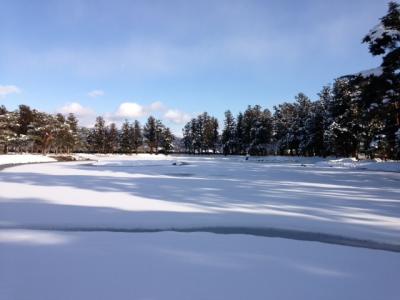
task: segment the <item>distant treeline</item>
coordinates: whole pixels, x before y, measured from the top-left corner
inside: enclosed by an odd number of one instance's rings
[[[297,94],[294,102],[285,102],[273,108],[273,112],[258,105],[248,106],[246,110],[234,117],[230,111],[226,111],[223,129],[220,134],[218,120],[205,112],[187,123],[183,129],[183,139],[175,138],[167,127],[154,117],[150,117],[142,128],[138,121],[125,122],[119,130],[114,123],[107,126],[101,116],[97,118],[94,128],[79,127],[77,118],[72,114],[65,116],[61,114],[52,115],[29,108],[25,105],[20,105],[18,110],[9,112],[4,106],[0,106],[0,151],[69,153],[75,151],[83,151],[105,153],[170,152],[211,153],[266,155],[286,155],[325,156],[329,155],[357,157],[361,154],[372,157],[400,159],[400,5],[390,1],[388,12],[362,41],[368,44],[371,55],[383,57],[381,66],[371,70],[341,77],[335,80],[332,86],[323,87],[316,101],[312,101],[302,93]]]
[[[10,151],[14,152],[51,153],[91,152],[102,153],[130,153],[142,151],[147,151],[151,153],[161,150],[165,153],[171,152],[174,138],[169,128],[163,125],[161,121],[150,116],[143,128],[136,119],[131,125],[126,119],[119,130],[114,122],[106,126],[104,118],[99,115],[93,128],[79,127],[77,118],[72,113],[67,116],[60,114],[53,115],[38,111],[25,105],[20,105],[17,110],[9,112],[4,106],[0,106],[0,152],[6,153]]]

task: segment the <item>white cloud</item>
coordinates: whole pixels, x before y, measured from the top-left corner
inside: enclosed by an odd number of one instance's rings
[[[71,102],[58,109],[57,112],[59,112],[63,114],[67,114],[72,113],[77,117],[81,126],[90,127],[94,125],[96,113],[93,109],[86,107],[82,106],[80,103],[76,102]]]
[[[105,94],[104,91],[100,90],[94,90],[88,93],[89,98],[90,97],[95,98],[101,96],[103,96]]]
[[[93,110],[89,108],[85,107],[83,107],[80,103],[76,102],[71,102],[60,108],[58,111],[64,114],[72,113],[76,115],[77,116],[86,116],[95,114]]]
[[[116,117],[123,118],[136,118],[145,115],[145,110],[143,106],[137,103],[133,102],[125,102],[120,104],[115,114]]]
[[[125,102],[120,104],[117,109],[115,113],[107,114],[109,119],[117,121],[124,118],[138,118],[147,116],[153,113],[158,113],[166,111],[167,107],[160,101],[156,101],[148,105],[141,105],[135,102]]]
[[[166,109],[165,105],[161,102],[159,101],[157,101],[152,103],[148,106],[148,110],[151,111],[164,111]]]
[[[114,122],[120,127],[124,119],[137,119],[149,116],[151,114],[155,114],[156,117],[161,119],[170,123],[175,132],[180,132],[180,128],[176,127],[189,121],[191,118],[190,114],[189,114],[177,109],[173,109],[169,108],[161,102],[157,101],[147,105],[142,105],[135,102],[126,102],[120,103],[116,110],[113,112],[107,112],[102,114],[105,119],[107,124]],[[73,113],[78,117],[80,125],[88,127],[92,127],[95,122],[96,112],[91,108],[82,106],[79,102],[71,102],[58,109],[57,111],[64,114]]]
[[[4,85],[6,86],[0,85],[0,98],[4,97],[9,94],[18,93],[20,93],[21,92],[19,88],[17,86],[11,85]]]
[[[164,117],[165,119],[177,124],[183,124],[189,121],[191,117],[190,115],[186,113],[179,110],[173,109],[168,109],[164,115]]]

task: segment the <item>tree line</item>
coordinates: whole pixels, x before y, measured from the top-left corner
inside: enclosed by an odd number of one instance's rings
[[[329,155],[357,157],[361,154],[371,157],[378,157],[400,159],[400,7],[398,3],[390,2],[388,12],[372,30],[364,37],[363,43],[367,43],[372,56],[382,56],[382,63],[378,68],[337,78],[332,85],[323,87],[316,101],[312,101],[302,93],[297,94],[294,102],[285,102],[273,108],[273,112],[258,105],[248,106],[246,110],[234,117],[229,110],[225,112],[225,119],[220,141],[215,139],[210,142],[205,136],[207,131],[202,124],[206,113],[187,123],[183,130],[184,144],[187,151],[193,153],[210,152],[220,143],[220,149],[224,154],[285,155],[325,156]]]
[[[235,116],[228,110],[225,115],[222,132],[220,134],[218,119],[205,112],[189,121],[182,130],[183,135],[181,146],[189,153],[212,153],[261,155],[350,156],[357,157],[361,154],[371,157],[378,157],[400,159],[400,5],[390,1],[388,12],[372,30],[364,37],[363,42],[367,44],[372,55],[382,57],[382,63],[378,68],[341,77],[334,80],[333,84],[322,88],[316,101],[310,100],[305,94],[299,93],[292,102],[285,102],[274,107],[272,111],[259,105],[250,106]],[[178,140],[163,123],[150,115],[143,128],[137,120],[132,123],[125,121],[120,129],[113,123],[106,125],[103,117],[99,116],[93,128],[79,127],[77,118],[72,114],[65,116],[61,114],[52,115],[29,108],[25,105],[20,105],[18,110],[9,112],[4,106],[0,106],[0,151],[69,153],[76,151],[85,151],[103,153],[137,153],[142,150],[152,153],[178,151]]]
[[[143,128],[137,120],[130,124],[127,119],[118,130],[116,123],[107,124],[102,116],[97,117],[94,128],[78,127],[78,120],[72,112],[66,116],[59,113],[55,115],[42,112],[21,104],[17,110],[8,111],[3,104],[0,108],[0,152],[5,153],[11,152],[52,153],[59,154],[63,153],[82,152],[105,153],[137,153],[141,150],[156,154],[160,151],[167,153],[171,152],[174,139],[170,129],[160,121],[150,116],[147,121]]]

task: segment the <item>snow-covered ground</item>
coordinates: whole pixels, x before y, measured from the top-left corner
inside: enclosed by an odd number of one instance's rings
[[[0,171],[0,227],[26,227],[33,226],[67,228],[94,228],[157,229],[234,226],[239,227],[276,228],[326,233],[382,242],[400,244],[400,173],[381,172],[353,169],[333,168],[295,162],[261,163],[257,161],[246,161],[241,157],[226,158],[221,157],[135,156],[96,156],[96,162],[80,162],[17,166]]]
[[[400,277],[400,173],[388,172],[387,164],[398,168],[397,162],[356,162],[348,160],[332,160],[273,157],[245,159],[241,157],[208,157],[148,155],[87,155],[79,156],[93,160],[64,163],[22,165],[4,169],[0,174],[0,299],[110,299],[261,299],[269,298],[292,299],[394,299],[400,292],[396,279]],[[271,229],[280,231],[274,236],[293,237],[298,231],[304,234],[297,239],[324,241],[324,234],[350,240],[368,240],[360,248],[241,234],[214,234],[206,232],[250,233],[257,234]],[[368,249],[368,241],[393,246],[396,252]],[[139,233],[150,229],[165,230],[171,229],[205,231],[185,233],[171,232]],[[380,171],[373,171],[365,163],[369,164]]]
[[[7,155],[0,155],[0,166],[5,165],[13,164],[32,163],[48,162],[57,161],[53,158],[48,156],[31,154],[9,154]]]
[[[58,232],[7,230],[0,233],[0,299],[40,300],[89,299],[103,300],[114,299],[202,299],[303,299],[310,300],[329,299],[396,300],[399,294],[400,256],[396,253],[315,243],[239,235],[219,235],[207,233],[97,233]]]

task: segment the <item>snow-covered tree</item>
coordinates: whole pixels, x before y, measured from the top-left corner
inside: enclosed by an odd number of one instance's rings
[[[396,134],[400,127],[400,5],[395,2],[390,2],[387,14],[381,18],[379,23],[365,36],[363,42],[368,44],[370,53],[375,56],[382,56],[382,65],[374,71],[367,74],[359,74],[365,79],[361,81],[365,87],[363,98],[369,104],[374,116],[371,120],[377,124],[373,129],[381,128],[374,135],[371,142],[374,149],[379,144],[385,149],[380,149],[388,156],[400,158],[397,154],[400,153],[396,139]],[[378,143],[375,141],[382,141]]]
[[[66,123],[69,127],[69,133],[65,142],[66,144],[67,149],[67,153],[69,153],[74,151],[76,146],[80,143],[79,139],[79,135],[78,133],[79,129],[78,125],[78,121],[76,117],[73,113],[69,113],[66,120]]]
[[[34,143],[34,145],[41,153],[46,154],[48,153],[53,142],[56,137],[57,133],[59,129],[57,125],[59,122],[55,116],[42,112],[35,110],[32,111],[33,116],[33,120],[30,125],[27,133],[29,137]]]
[[[331,151],[337,155],[344,156],[351,156],[356,157],[360,149],[361,138],[363,133],[362,128],[362,113],[359,108],[360,98],[360,91],[358,86],[354,85],[350,78],[343,77],[336,80],[333,86],[333,99],[330,103],[328,108],[329,114],[332,118],[332,122],[329,127],[325,135],[332,147]]]
[[[9,149],[15,142],[18,136],[17,132],[19,128],[18,117],[18,112],[8,112],[4,106],[4,110],[3,107],[0,112],[0,152],[7,153]]]

